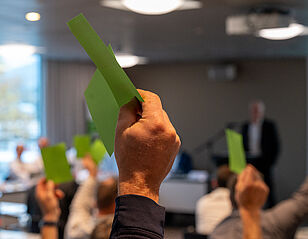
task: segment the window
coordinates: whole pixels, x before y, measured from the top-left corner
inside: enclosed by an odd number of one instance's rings
[[[32,55],[14,59],[0,56],[0,181],[8,171],[8,164],[15,156],[15,148],[17,144],[21,143],[25,145],[27,152],[36,151],[37,144],[37,140],[41,133],[40,107],[41,99],[41,80],[40,82],[41,70],[40,57],[37,55]],[[27,158],[25,153],[24,161]]]

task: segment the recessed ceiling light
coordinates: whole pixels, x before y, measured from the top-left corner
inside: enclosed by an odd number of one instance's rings
[[[119,64],[122,68],[127,68],[132,67],[138,64],[142,64],[147,62],[146,61],[145,58],[136,56],[135,55],[123,54],[116,54],[116,58]]]
[[[123,5],[132,11],[142,14],[151,15],[156,15],[165,14],[173,11],[179,8],[184,2],[184,0],[133,0],[122,0]]]
[[[117,9],[128,11],[133,11],[140,14],[151,15],[159,15],[168,13],[177,10],[185,10],[198,9],[202,8],[202,2],[194,0],[101,0],[100,2],[102,6]]]
[[[40,14],[36,12],[30,12],[25,15],[26,20],[31,21],[39,21],[40,19]]]
[[[293,38],[300,35],[304,32],[305,28],[305,26],[295,23],[293,23],[288,26],[290,27],[279,28],[263,29],[258,32],[258,35],[263,38],[271,40],[285,40]]]

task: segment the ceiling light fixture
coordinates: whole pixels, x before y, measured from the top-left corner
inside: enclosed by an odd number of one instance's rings
[[[21,44],[8,44],[6,45],[1,45],[0,48],[0,57],[2,57],[8,59],[18,59],[30,56],[34,54],[36,50],[37,49],[33,46]]]
[[[140,14],[151,15],[159,15],[168,13],[174,11],[180,7],[184,2],[184,0],[167,0],[169,1],[163,0],[122,0],[122,4],[130,10],[136,12]]]
[[[169,13],[173,11],[179,10],[183,10],[196,9],[202,8],[202,4],[200,1],[192,0],[101,0],[101,6],[108,7],[116,9],[129,11],[133,11],[140,14],[149,15],[160,15]]]
[[[30,12],[25,15],[26,20],[31,21],[39,21],[40,19],[40,14],[36,12]]]
[[[142,57],[139,57],[134,55],[124,54],[116,54],[116,58],[119,64],[122,68],[129,68],[134,66],[140,64],[146,63],[146,59]]]
[[[271,40],[285,40],[293,38],[300,35],[304,32],[305,28],[305,26],[295,23],[293,23],[289,25],[289,27],[278,28],[262,29],[258,32],[258,35],[263,38]]]

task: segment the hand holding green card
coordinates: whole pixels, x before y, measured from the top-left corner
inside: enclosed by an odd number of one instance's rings
[[[68,162],[66,156],[66,145],[63,143],[60,144],[48,147],[42,148],[41,152],[43,160],[45,171],[46,177],[48,180],[52,180],[53,182],[57,184],[72,181],[73,179]]]
[[[77,152],[77,158],[81,158],[85,156],[86,154],[90,152],[90,140],[91,142],[90,136],[86,135],[76,135],[74,138],[74,146]]]
[[[99,164],[103,157],[106,153],[107,152],[105,147],[101,140],[97,140],[92,144],[90,152],[92,157],[92,158],[97,165]]]
[[[114,150],[115,128],[116,130],[117,119],[120,107],[127,103],[135,97],[140,101],[144,101],[124,71],[118,63],[112,51],[111,46],[107,47],[96,33],[82,14],[80,14],[67,23],[70,29],[95,64],[97,69],[85,93],[85,97],[94,122],[106,148],[110,156]]]
[[[229,166],[231,171],[238,174],[242,172],[245,169],[246,165],[246,160],[243,143],[242,135],[232,130],[228,129],[226,131],[227,140],[229,155]]]

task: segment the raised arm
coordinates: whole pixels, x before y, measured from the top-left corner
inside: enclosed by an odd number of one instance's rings
[[[84,167],[88,170],[89,176],[87,180],[79,187],[73,200],[70,208],[70,212],[67,225],[65,230],[66,238],[69,239],[78,239],[85,238],[89,237],[93,230],[95,226],[95,221],[93,215],[93,211],[95,207],[95,202],[97,186],[98,186],[96,178],[97,174],[97,167],[89,154],[83,158],[82,162]]]
[[[38,184],[36,188],[36,197],[43,215],[43,219],[41,227],[41,233],[42,239],[58,239],[58,222],[61,212],[59,206],[59,199],[63,198],[64,195],[62,191],[56,189],[55,185],[52,181],[48,181],[45,179],[41,179]]]
[[[236,185],[236,198],[237,204],[239,208],[241,219],[243,226],[243,239],[262,239],[263,237],[261,225],[261,209],[265,202],[269,192],[268,188],[260,177],[258,172],[252,165],[248,165],[244,171],[238,176],[238,181]]]
[[[140,107],[139,102],[135,99],[121,108],[119,115],[116,132],[115,147],[115,154],[117,163],[119,170],[119,196],[116,201],[116,212],[113,227],[110,238],[163,238],[164,231],[163,227],[164,223],[165,212],[163,208],[158,205],[159,193],[159,189],[162,182],[170,170],[180,146],[180,140],[165,111],[163,110],[161,102],[158,96],[150,92],[139,90],[144,100]]]

